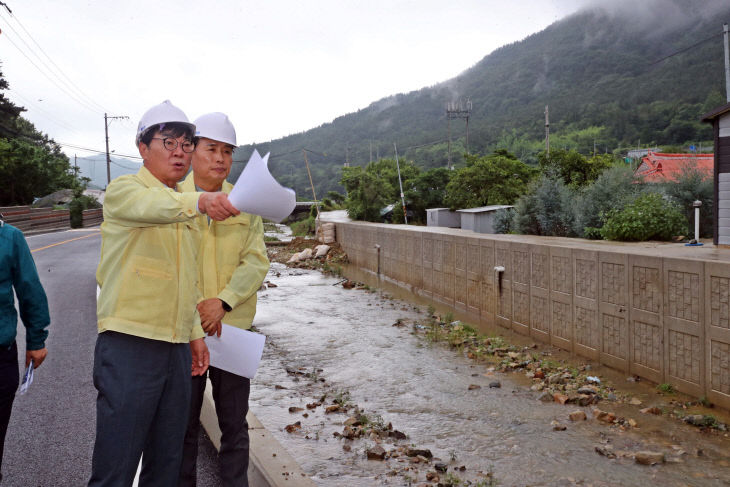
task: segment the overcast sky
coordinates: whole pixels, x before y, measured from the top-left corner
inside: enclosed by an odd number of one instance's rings
[[[26,117],[60,143],[104,151],[104,113],[130,116],[129,120],[114,120],[110,126],[110,148],[120,154],[139,155],[133,142],[138,119],[147,108],[168,98],[192,119],[209,111],[225,111],[236,126],[239,144],[262,142],[310,129],[390,95],[415,90],[452,78],[497,48],[530,35],[586,5],[589,0],[462,0],[278,1],[220,0],[215,2],[116,0],[5,0],[13,15],[0,6],[0,63],[11,89],[5,93],[12,101],[27,108]],[[67,155],[91,156],[90,152],[64,146]]]

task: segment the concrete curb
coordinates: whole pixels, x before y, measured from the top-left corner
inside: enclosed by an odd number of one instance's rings
[[[249,468],[249,482],[252,487],[316,487],[315,483],[304,473],[294,459],[249,410],[247,417],[249,428],[250,445],[249,452],[250,461]],[[221,433],[219,427],[212,394],[212,385],[208,379],[201,411],[200,420],[216,449],[220,448]]]

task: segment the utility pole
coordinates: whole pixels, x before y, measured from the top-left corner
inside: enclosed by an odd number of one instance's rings
[[[402,203],[402,207],[404,215],[404,220],[405,224],[408,224],[407,217],[405,200],[404,199],[404,195],[401,178],[399,166],[399,162],[396,143],[394,143],[394,147],[397,166],[398,175],[400,191],[400,195]]]
[[[106,152],[106,157],[107,179],[107,184],[111,183],[110,168],[111,159],[110,161],[109,141],[108,127],[111,120],[118,119],[129,119],[129,116],[108,116],[107,113],[104,113],[105,130]]]
[[[549,114],[548,105],[546,105],[545,108],[545,117],[546,147],[546,154],[549,159],[550,148],[549,139]]]
[[[449,169],[453,169],[451,154],[451,119],[464,119],[466,122],[466,152],[469,153],[468,142],[468,123],[472,108],[472,102],[468,98],[465,105],[463,105],[461,99],[457,102],[451,102],[447,104],[446,111],[448,122],[448,165]]]
[[[724,34],[723,39],[725,63],[726,99],[730,103],[730,48],[728,44],[729,40],[729,32],[728,25],[726,22],[723,26],[723,30]]]
[[[320,214],[319,209],[319,204],[317,200],[310,169],[308,162],[307,153],[307,149],[302,149],[303,155],[304,155],[305,163],[309,178],[315,205],[317,214],[316,219],[319,224],[319,218]]]

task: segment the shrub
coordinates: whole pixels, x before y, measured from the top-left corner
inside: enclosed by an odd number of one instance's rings
[[[101,204],[94,198],[90,196],[81,194],[79,191],[74,197],[69,204],[70,220],[70,224],[71,228],[79,228],[83,226],[83,211],[87,209],[101,208]]]
[[[693,203],[696,199],[702,202],[700,210],[700,232],[702,237],[712,237],[714,220],[714,191],[711,173],[698,170],[696,166],[685,166],[675,182],[669,182],[664,185],[665,192],[677,203],[689,222],[693,238],[694,220],[694,210]]]
[[[568,187],[554,171],[549,171],[529,186],[528,192],[516,202],[512,229],[518,233],[535,235],[558,236],[573,236],[573,221],[574,217],[573,210],[575,195],[574,190]]]
[[[621,210],[613,210],[608,213],[608,217],[601,231],[602,236],[608,240],[638,241],[651,240],[669,240],[672,236],[685,233],[687,229],[687,220],[675,203],[665,200],[660,193],[647,193],[640,196],[633,202],[627,205]]]
[[[514,215],[514,210],[509,208],[503,208],[495,212],[494,223],[494,232],[500,234],[509,234],[512,230],[512,223]]]
[[[607,214],[612,210],[621,209],[636,198],[644,190],[644,185],[635,182],[633,172],[629,166],[613,166],[605,171],[591,184],[583,189],[575,201],[573,208],[574,213],[573,230],[576,235],[587,238],[602,238],[593,232],[588,236],[587,227],[599,228],[603,226]]]

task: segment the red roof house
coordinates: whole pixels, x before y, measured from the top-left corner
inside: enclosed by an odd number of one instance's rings
[[[641,177],[645,182],[656,183],[675,181],[685,168],[694,167],[700,171],[707,174],[707,177],[712,177],[713,173],[714,154],[671,154],[659,153],[651,151],[641,159],[641,163],[633,174],[637,177]]]

